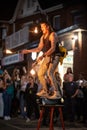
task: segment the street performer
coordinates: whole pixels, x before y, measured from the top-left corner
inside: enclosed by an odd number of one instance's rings
[[[40,61],[43,57],[44,59],[38,71],[38,77],[42,86],[42,90],[36,94],[39,96],[44,97],[46,97],[52,99],[61,99],[61,95],[59,89],[58,91],[58,87],[55,76],[54,76],[56,68],[57,68],[59,61],[59,50],[56,44],[58,43],[58,37],[57,35],[53,30],[51,26],[48,21],[44,21],[40,23],[42,34],[38,47],[28,50],[22,50],[22,53],[25,54],[33,52],[38,52],[43,51],[43,55],[40,57]],[[51,81],[51,84],[54,89],[54,91],[53,95],[49,96],[47,92],[47,89],[45,77],[46,73],[48,75]]]

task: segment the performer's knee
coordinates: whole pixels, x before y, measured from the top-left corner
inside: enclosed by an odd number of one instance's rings
[[[50,79],[51,78],[52,80],[53,75],[52,71],[49,71],[48,75]]]

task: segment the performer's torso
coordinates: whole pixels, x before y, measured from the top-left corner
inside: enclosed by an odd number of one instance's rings
[[[45,52],[49,50],[51,46],[51,42],[49,40],[49,36],[45,38],[43,36],[43,44],[44,42],[43,52]]]

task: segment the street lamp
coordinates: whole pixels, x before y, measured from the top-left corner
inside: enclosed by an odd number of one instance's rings
[[[5,51],[6,54],[12,54],[13,52],[11,50],[7,49]]]

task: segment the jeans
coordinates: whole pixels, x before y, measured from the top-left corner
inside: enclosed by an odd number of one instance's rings
[[[10,116],[11,114],[12,99],[13,95],[12,94],[8,94],[6,90],[3,92],[3,96],[4,106],[4,116]]]
[[[3,93],[0,93],[0,117],[3,117],[4,106],[3,99]]]
[[[40,81],[40,82],[42,85],[44,90],[47,91],[47,87],[45,77],[45,76],[47,73],[51,81],[52,85],[53,88],[54,86],[54,90],[58,91],[58,85],[56,81],[56,79],[54,75],[54,73],[56,69],[59,62],[59,56],[55,56],[52,61],[53,62],[50,62],[51,58],[47,56],[45,57],[44,58],[44,59],[41,65],[40,66],[39,70],[38,71],[38,77]]]
[[[25,105],[24,92],[20,92],[20,106],[21,116],[25,117],[26,115],[26,114],[24,110]]]

